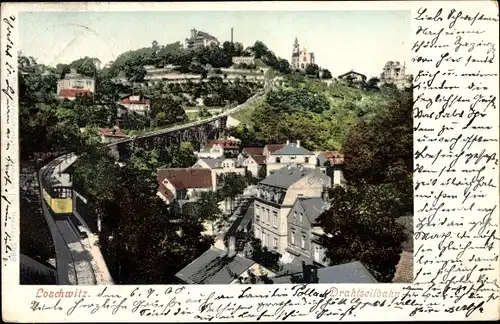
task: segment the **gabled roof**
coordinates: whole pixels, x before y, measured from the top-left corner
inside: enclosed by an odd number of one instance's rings
[[[351,70],[352,71],[350,71],[339,76],[337,77],[340,78],[341,78],[348,75],[354,74],[364,77],[362,78],[366,78],[366,76],[362,74]]]
[[[262,155],[252,155],[252,157],[255,161],[257,164],[261,165],[265,164],[266,156]]]
[[[160,184],[166,179],[178,190],[186,189],[191,188],[212,188],[212,178],[210,169],[194,168],[170,168],[166,169],[157,169],[157,179]]]
[[[272,155],[314,155],[314,153],[300,146],[299,146],[295,143],[290,143],[288,144],[287,144],[282,148],[274,152],[270,154]]]
[[[315,224],[317,219],[323,212],[328,206],[328,202],[326,202],[323,198],[319,197],[298,197],[296,202],[300,203],[305,212],[306,216],[309,220],[311,224]]]
[[[325,161],[329,161],[333,164],[342,164],[344,160],[344,155],[336,151],[327,151],[325,152],[320,152],[317,157],[320,166],[324,166]]]
[[[229,284],[254,264],[255,262],[237,255],[231,258],[226,257],[226,251],[225,251],[212,247],[176,274],[177,278],[188,284]]]
[[[268,185],[276,187],[284,188],[288,188],[307,175],[315,171],[310,169],[304,168],[293,167],[287,168],[289,167],[283,167],[260,182],[261,184]]]
[[[245,147],[247,148],[243,148],[242,152],[249,155],[263,155],[264,147]]]
[[[377,283],[377,281],[366,267],[358,261],[348,263],[329,267],[327,267],[318,269],[317,274],[319,280],[318,283]]]
[[[287,144],[267,144],[264,149],[267,148],[267,149],[270,154],[278,150],[279,150],[285,146]]]

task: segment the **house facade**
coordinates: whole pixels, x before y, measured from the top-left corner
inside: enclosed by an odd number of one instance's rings
[[[300,49],[300,46],[297,38],[295,38],[295,41],[293,47],[291,64],[293,69],[297,69],[300,70],[305,71],[309,65],[315,64],[315,57],[314,53],[310,52],[305,48]]]
[[[411,86],[411,76],[406,74],[406,66],[404,61],[402,65],[399,61],[388,61],[385,65],[382,72],[380,76],[380,82],[383,84],[393,84],[400,89]]]
[[[143,95],[128,95],[121,97],[118,103],[121,107],[122,105],[129,114],[134,112],[143,115],[148,115],[150,111],[151,105],[151,98],[147,96]]]
[[[239,165],[237,159],[225,158],[201,158],[194,164],[192,168],[203,169],[207,169],[211,170],[211,175],[213,187],[214,190],[219,187],[223,185],[225,175],[233,173],[234,174],[238,174],[242,176],[246,176],[246,168]]]
[[[243,57],[245,56],[241,56],[239,57],[232,57],[232,63],[236,65],[244,64],[249,65],[255,65],[255,57],[251,56]]]
[[[262,147],[250,147],[246,148],[243,148],[242,152],[238,156],[238,160],[241,165],[247,168],[247,170],[251,173],[254,178],[261,178],[261,175],[265,175],[265,163],[266,157],[263,153],[265,149]]]
[[[266,159],[266,172],[267,176],[275,172],[280,169],[289,165],[300,165],[306,168],[316,168],[317,165],[316,154],[302,147],[299,140],[295,143],[290,143],[288,140],[284,147],[269,154]]]
[[[323,231],[318,224],[317,219],[321,214],[330,207],[324,192],[322,197],[298,197],[287,218],[288,238],[288,244],[287,251],[293,255],[304,259],[311,260],[320,265],[328,265],[325,259],[325,250],[319,241]]]
[[[350,82],[357,83],[365,82],[367,78],[366,76],[360,73],[359,73],[352,70],[339,76],[338,77],[339,80]]]
[[[287,218],[290,211],[295,204],[295,200],[300,196],[311,197],[317,197],[321,196],[325,186],[329,188],[330,179],[318,170],[299,167],[288,166],[277,171],[259,183],[254,205],[254,233],[255,237],[261,239],[262,245],[284,254],[288,246],[288,229]]]
[[[66,74],[64,79],[59,80],[57,83],[57,96],[60,98],[65,98],[70,100],[74,100],[78,96],[82,95],[87,96],[91,96],[95,91],[95,81],[93,78],[81,75],[82,74],[77,73],[75,69],[71,69],[70,73]]]
[[[158,190],[157,195],[168,204],[172,203],[174,200],[179,202],[180,205],[189,201],[196,200],[200,192],[213,190],[212,174],[210,169],[203,169],[199,168],[195,169],[189,168],[168,168],[164,169],[158,169],[157,172]]]
[[[332,185],[340,185],[346,182],[345,181],[343,171],[344,159],[344,155],[338,152],[334,151],[328,151],[326,152],[317,152],[316,158],[317,158],[318,167],[326,174],[330,177],[332,181]]]
[[[220,43],[217,38],[205,32],[196,30],[197,29],[192,29],[190,32],[190,37],[185,39],[184,46],[185,49],[193,49],[202,47],[215,46],[219,46]]]

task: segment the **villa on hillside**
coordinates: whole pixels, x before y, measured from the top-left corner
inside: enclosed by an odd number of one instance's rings
[[[77,96],[92,96],[95,92],[95,82],[94,78],[88,77],[77,73],[75,69],[71,69],[70,73],[67,73],[64,78],[57,82],[57,96],[62,99],[66,98],[70,100],[75,100]]]
[[[151,97],[144,95],[135,95],[129,94],[121,97],[118,103],[120,107],[124,111],[128,113],[136,113],[142,115],[148,115],[150,110],[151,104]]]
[[[238,160],[241,165],[247,168],[247,170],[251,173],[254,178],[263,178],[263,175],[265,175],[265,164],[266,156],[262,153],[264,153],[264,147],[246,147],[248,148],[243,148],[242,152],[238,156]]]
[[[255,237],[261,239],[262,245],[281,253],[285,253],[288,246],[288,231],[287,218],[290,211],[294,206],[297,197],[321,197],[324,191],[324,187],[330,187],[330,178],[318,170],[292,166],[291,165],[278,170],[269,176],[258,184],[257,195],[255,199],[254,230]]]
[[[99,128],[99,135],[101,138],[101,142],[104,143],[111,143],[128,137],[118,126],[114,126],[114,127],[109,129],[107,128]]]
[[[190,37],[185,39],[184,46],[185,49],[193,49],[202,47],[206,47],[214,45],[215,46],[219,46],[220,43],[217,38],[205,32],[196,30],[197,29],[192,29],[190,32]]]
[[[348,72],[341,75],[336,78],[339,80],[348,82],[359,83],[366,82],[367,78],[366,76],[360,73],[359,73],[352,70]]]

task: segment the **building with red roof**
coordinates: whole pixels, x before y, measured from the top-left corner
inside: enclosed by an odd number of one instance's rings
[[[95,82],[94,78],[89,77],[76,73],[76,69],[71,69],[70,73],[66,74],[64,79],[59,80],[57,84],[57,96],[60,98],[65,98],[71,100],[75,100],[79,96],[92,96],[95,91]]]
[[[128,137],[118,126],[116,126],[112,128],[99,128],[99,134],[103,143],[110,143]]]
[[[198,193],[204,191],[209,191],[213,189],[212,174],[211,169],[193,168],[166,168],[164,169],[158,169],[157,172],[158,190],[157,195],[167,203],[171,203],[175,200],[181,202],[196,199]]]
[[[241,141],[235,138],[227,138],[223,139],[219,139],[213,140],[203,147],[198,154],[198,158],[220,158],[226,156],[235,157],[239,154],[240,148],[240,143]]]

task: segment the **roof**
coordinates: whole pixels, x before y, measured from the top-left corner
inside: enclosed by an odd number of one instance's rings
[[[230,160],[235,162],[236,164],[237,162],[237,160],[233,158],[201,158],[200,160],[204,161],[209,167],[213,169],[216,168],[220,168],[223,161]]]
[[[157,179],[160,184],[166,179],[178,190],[192,188],[212,188],[212,175],[210,169],[196,168],[170,168],[166,169],[157,169]]]
[[[265,164],[266,156],[262,155],[252,155],[251,157],[254,159],[257,164],[261,165]]]
[[[201,31],[196,31],[196,38],[201,37],[206,38],[204,39],[217,40],[217,38],[205,32]],[[192,38],[188,38],[189,40],[193,40]]]
[[[247,148],[243,148],[242,152],[247,154],[250,155],[263,155],[264,147],[245,147]]]
[[[219,145],[223,148],[239,148],[239,142],[234,140],[222,139],[216,139],[218,140],[213,140],[208,143],[205,147],[206,148],[211,148],[214,146],[218,144]]]
[[[320,197],[298,197],[298,201],[301,205],[304,210],[306,215],[312,224],[316,223],[317,218],[320,216],[325,209],[325,207],[328,207],[328,203]]]
[[[272,153],[284,147],[287,144],[269,144],[264,147],[267,148],[268,152],[271,153]]]
[[[317,274],[319,280],[318,283],[377,283],[377,281],[365,266],[358,261],[348,263],[334,266],[332,266],[318,269]]]
[[[110,128],[112,129],[106,128],[99,128],[99,132],[102,136],[117,137],[127,137],[127,136],[120,128],[116,127],[117,128]]]
[[[288,188],[302,178],[307,175],[313,172],[315,170],[304,168],[293,167],[287,168],[289,167],[283,167],[260,182],[260,184],[268,185],[278,187],[284,188]]]
[[[231,258],[226,258],[226,251],[225,251],[212,247],[176,274],[177,278],[189,284],[229,284],[254,264],[255,262],[237,255]]]
[[[351,70],[352,71],[350,71],[339,76],[337,77],[340,78],[341,78],[348,75],[354,74],[364,77],[362,78],[366,78],[366,76],[362,74]]]
[[[59,91],[59,96],[64,97],[71,97],[71,98],[75,97],[79,95],[88,95],[86,96],[92,95],[92,92],[90,90],[76,89],[63,89]]]
[[[295,143],[290,143],[288,144],[287,144],[282,148],[270,154],[274,155],[314,155],[314,153],[300,146],[299,146]]]
[[[402,251],[400,259],[396,267],[396,271],[394,275],[393,282],[398,283],[409,283],[413,282],[413,251]]]
[[[129,98],[129,102],[143,102],[144,99],[148,100],[152,99],[150,97],[146,95],[132,94],[125,94],[127,95],[123,95],[120,97],[120,101],[131,97],[138,97],[133,99],[139,99],[137,100],[130,100]]]

